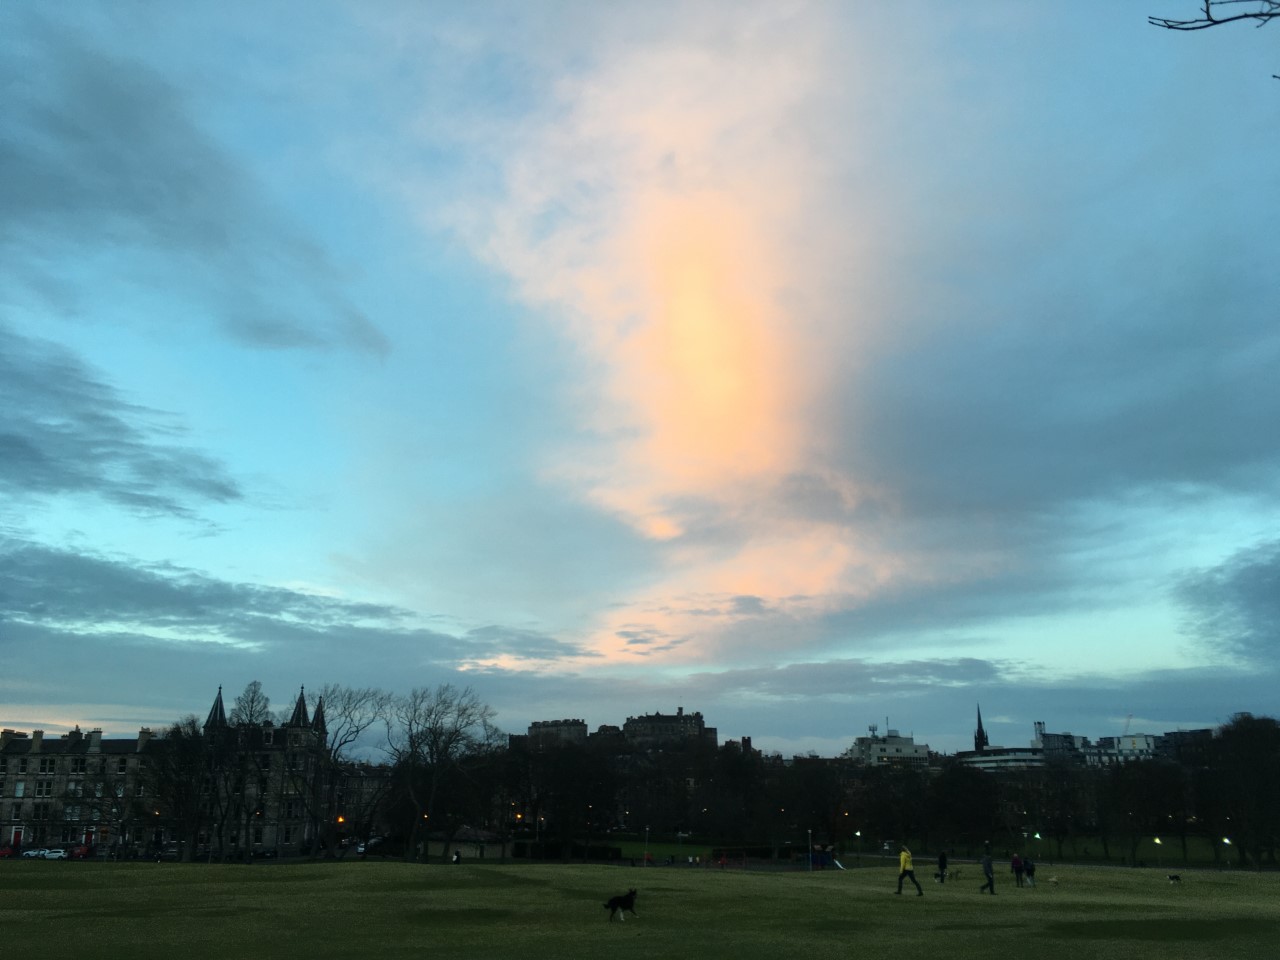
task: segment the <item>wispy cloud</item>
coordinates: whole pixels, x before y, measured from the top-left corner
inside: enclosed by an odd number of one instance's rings
[[[134,405],[67,349],[43,340],[26,337],[0,322],[0,492],[20,502],[70,495],[101,499],[135,513],[198,517],[200,506],[237,500],[244,496],[240,485],[221,461],[192,449],[176,417]]]
[[[43,22],[30,10],[11,14],[30,22],[7,46],[0,68],[0,84],[6,91],[5,137],[0,142],[0,269],[10,301],[74,317],[88,316],[138,324],[183,325],[198,319],[243,345],[274,350],[336,346],[383,355],[390,346],[384,334],[342,291],[329,258],[268,202],[248,171],[197,122],[182,90],[146,64],[81,42],[73,28]],[[120,312],[106,308],[112,298],[151,304],[166,300],[164,308]],[[63,258],[78,264],[74,275],[49,267]]]

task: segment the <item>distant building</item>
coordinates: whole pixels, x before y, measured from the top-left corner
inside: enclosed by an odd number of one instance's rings
[[[871,766],[927,766],[929,762],[929,749],[927,744],[916,744],[911,736],[902,736],[896,729],[888,729],[883,737],[878,735],[878,725],[872,724],[869,728],[869,736],[856,738],[853,747],[845,754],[858,763]]]
[[[78,727],[54,741],[38,729],[29,734],[7,729],[0,732],[0,846],[84,846],[118,857],[150,856],[176,847],[180,839],[194,845],[190,850],[238,856],[269,852],[276,856],[302,853],[336,822],[367,831],[369,811],[390,782],[387,768],[368,764],[329,764],[323,699],[311,715],[301,692],[286,723],[232,724],[227,720],[220,688],[198,736],[207,744],[221,744],[219,765],[205,775],[199,832],[184,835],[155,789],[155,775],[171,743],[144,727],[135,738],[104,738],[99,728],[83,734]]]
[[[1045,755],[1043,749],[1034,746],[1024,747],[988,747],[981,751],[966,751],[955,754],[955,759],[962,764],[990,772],[1040,767],[1045,765]]]
[[[713,727],[707,727],[700,711],[686,714],[682,707],[678,707],[676,714],[655,713],[627,719],[622,728],[623,736],[628,743],[642,749],[659,749],[694,742],[701,742],[714,747],[718,745],[718,731]]]
[[[529,741],[533,747],[563,744],[585,744],[588,738],[588,727],[585,721],[578,719],[565,719],[563,720],[535,721],[528,728]]]
[[[1185,731],[1169,731],[1157,738],[1156,751],[1158,757],[1188,765],[1198,766],[1206,764],[1209,758],[1209,752],[1212,748],[1214,733],[1212,729],[1204,728]]]

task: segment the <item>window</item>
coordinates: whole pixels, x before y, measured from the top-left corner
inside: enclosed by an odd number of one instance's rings
[[[119,758],[117,761],[117,774],[124,775],[127,771],[127,758]]]
[[[69,821],[77,821],[80,819],[81,807],[77,804],[69,804],[64,806],[64,820]]]
[[[254,826],[252,831],[253,841],[256,844],[261,844],[263,841],[263,827],[259,826]]]
[[[87,772],[87,759],[83,757],[77,757],[72,759],[71,764],[71,773],[76,774],[83,774]]]
[[[14,798],[21,798],[25,796],[25,782],[21,780],[15,782],[14,787]]]
[[[75,798],[83,796],[84,790],[84,782],[76,780],[67,782],[67,796]]]
[[[50,757],[42,757],[39,761],[39,773],[48,775],[54,773],[56,769],[56,758]]]
[[[53,780],[36,780],[35,785],[34,797],[51,797],[53,794]]]
[[[49,815],[51,804],[43,802],[37,802],[32,805],[32,819],[35,821],[45,821],[49,819]]]
[[[24,775],[27,771],[27,758],[20,758],[17,762],[18,767],[17,772]]]
[[[294,818],[299,815],[298,811],[299,805],[297,801],[293,800],[285,800],[283,807],[283,816],[286,818]]]
[[[290,826],[286,826],[282,828],[282,842],[287,844],[293,842],[294,828]]]

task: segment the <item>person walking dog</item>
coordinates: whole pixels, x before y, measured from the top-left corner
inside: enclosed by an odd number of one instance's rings
[[[923,896],[923,890],[915,877],[911,853],[906,846],[902,845],[900,849],[900,870],[896,894],[902,894],[903,878],[909,878],[917,890],[917,896]]]

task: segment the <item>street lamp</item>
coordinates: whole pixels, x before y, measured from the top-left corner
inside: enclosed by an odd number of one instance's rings
[[[645,840],[643,866],[649,866],[649,838],[650,826],[645,826]]]
[[[808,844],[808,869],[811,873],[813,869],[813,856],[812,829],[807,830]]]

